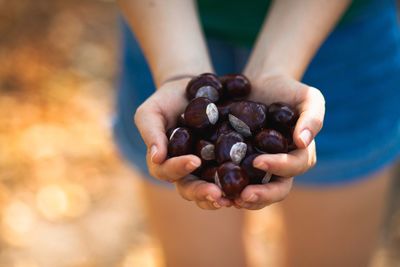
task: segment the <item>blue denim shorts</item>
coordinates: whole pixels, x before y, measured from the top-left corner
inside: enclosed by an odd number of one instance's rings
[[[392,163],[400,156],[400,37],[394,1],[387,1],[386,5],[380,5],[380,11],[372,6],[350,22],[335,29],[320,48],[304,75],[303,82],[321,90],[326,100],[326,115],[323,129],[316,138],[318,162],[316,166],[305,174],[295,178],[295,184],[307,186],[318,186],[341,185],[362,179]],[[145,161],[146,148],[132,119],[136,108],[156,90],[148,66],[138,45],[126,24],[121,21],[122,41],[121,73],[118,86],[117,112],[114,127],[114,136],[120,150],[127,160],[134,165],[153,181],[158,181],[149,175]],[[250,52],[249,48],[239,47],[216,39],[208,41],[211,58],[218,74],[241,72]]]

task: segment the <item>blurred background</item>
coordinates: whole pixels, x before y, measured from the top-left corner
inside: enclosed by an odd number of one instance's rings
[[[114,146],[111,134],[116,77],[118,70],[119,33],[117,23],[118,10],[114,1],[108,0],[16,0],[0,0],[0,267],[162,267],[162,256],[155,240],[151,239],[146,228],[144,211],[140,199],[140,189],[134,170],[125,165]],[[279,212],[273,208],[254,213],[247,239],[255,266],[266,266],[277,252],[276,240],[280,233]],[[399,183],[397,178],[391,201],[381,247],[376,254],[374,266],[400,266],[400,212]],[[269,224],[260,225],[256,223],[263,216],[268,216]]]

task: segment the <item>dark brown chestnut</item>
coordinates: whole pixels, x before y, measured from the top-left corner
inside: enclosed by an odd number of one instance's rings
[[[199,140],[196,145],[196,155],[200,157],[203,161],[210,161],[215,159],[215,146],[211,142],[204,140]]]
[[[193,78],[188,84],[186,88],[186,94],[188,101],[198,97],[205,97],[209,99],[213,102],[215,102],[219,100],[223,93],[223,87],[217,76],[211,73],[205,73],[200,75]]]
[[[241,102],[236,102],[232,104],[230,109],[229,120],[232,127],[238,132],[244,136],[249,137],[259,130],[264,126],[266,119],[266,115],[264,107],[260,104],[250,101],[239,101]]]
[[[281,102],[277,102],[272,104],[268,107],[267,114],[268,125],[273,128],[285,133],[285,134],[289,134],[291,130],[295,125],[299,116],[295,109],[291,105]]]
[[[269,173],[254,167],[253,164],[254,159],[261,154],[253,154],[244,158],[240,166],[247,174],[249,178],[250,182],[250,184],[262,184],[266,183],[270,180],[272,175]]]
[[[249,139],[247,139],[246,141],[245,139],[246,146],[247,144],[246,157],[253,154],[256,154],[257,152],[253,144],[253,141]]]
[[[228,121],[222,121],[217,124],[215,128],[213,127],[210,132],[208,138],[208,140],[214,143],[215,143],[220,135],[229,133],[230,132],[234,132],[234,129],[233,129]]]
[[[217,107],[219,112],[219,116],[220,120],[224,120],[227,119],[230,112],[230,107],[233,102],[231,101],[223,101],[225,102],[217,103]]]
[[[183,113],[177,117],[177,127],[182,127],[186,126],[186,123],[184,117],[184,113]]]
[[[231,162],[226,162],[218,167],[217,171],[217,175],[215,177],[215,182],[222,190],[226,198],[230,199],[234,199],[240,196],[241,191],[249,184],[249,179],[246,173],[237,165]]]
[[[208,165],[210,166],[205,166],[201,171],[199,177],[201,179],[208,182],[213,183],[215,182],[215,178],[216,172],[218,168],[216,165]]]
[[[219,78],[223,86],[225,91],[225,95],[226,95],[228,99],[238,100],[243,99],[250,94],[251,90],[251,86],[250,82],[244,75],[238,74],[228,74],[230,75],[225,75]]]
[[[256,149],[263,153],[268,153],[272,154],[281,153],[287,153],[288,151],[288,146],[286,138],[279,132],[273,129],[265,129],[261,131],[255,136],[254,142]]]
[[[239,164],[246,154],[247,146],[244,142],[243,137],[239,134],[235,132],[228,132],[230,133],[220,135],[217,140],[215,147],[215,156],[218,163],[222,163],[227,161],[231,161],[235,163],[235,164]]]
[[[292,151],[297,149],[297,147],[295,143],[294,142],[293,137],[294,127],[290,129],[289,133],[285,135],[286,139],[287,139],[288,147],[288,152]]]
[[[192,100],[188,105],[185,110],[184,115],[185,123],[190,127],[197,129],[203,129],[211,126],[215,124],[218,120],[218,110],[215,104],[211,102],[208,98],[203,97],[199,97]]]
[[[168,149],[168,156],[171,157],[175,157],[193,153],[193,139],[192,134],[188,128],[182,127],[178,127],[171,131],[169,138]]]

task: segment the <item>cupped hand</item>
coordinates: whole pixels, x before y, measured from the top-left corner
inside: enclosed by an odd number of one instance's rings
[[[252,79],[253,90],[250,99],[267,104],[275,102],[285,102],[290,104],[298,110],[300,115],[293,134],[293,139],[297,147],[297,149],[286,154],[264,154],[257,157],[253,162],[254,167],[266,171],[275,175],[273,180],[266,184],[260,185],[248,185],[242,192],[240,198],[235,200],[235,204],[240,207],[253,210],[262,208],[273,203],[283,200],[289,194],[293,181],[293,177],[302,174],[314,166],[316,162],[316,155],[314,138],[322,128],[325,111],[325,103],[324,98],[319,90],[304,84],[288,76],[280,74],[274,75],[267,75],[263,77]]]
[[[185,200],[195,201],[198,206],[204,209],[216,209],[221,207],[230,205],[230,202],[222,198],[222,192],[216,185],[199,180],[189,173],[192,172],[202,164],[200,158],[194,155],[186,155],[167,159],[167,146],[168,142],[165,130],[176,125],[176,119],[184,110],[188,103],[185,97],[185,87],[190,79],[183,79],[176,81],[168,82],[163,85],[137,109],[134,118],[136,124],[147,147],[147,153],[146,157],[149,173],[154,177],[158,179],[170,182],[176,182],[177,190]]]

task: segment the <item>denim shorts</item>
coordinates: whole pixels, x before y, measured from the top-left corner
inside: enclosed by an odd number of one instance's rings
[[[386,5],[379,5],[379,11],[373,4],[352,20],[336,28],[323,44],[310,64],[303,78],[303,82],[321,90],[326,100],[326,115],[323,129],[316,138],[318,162],[315,167],[305,174],[295,178],[295,183],[302,186],[321,186],[340,185],[364,179],[373,173],[395,162],[400,157],[400,36],[394,1],[385,1]],[[161,183],[149,175],[145,161],[146,148],[140,135],[132,120],[136,108],[154,92],[155,88],[148,66],[139,47],[127,25],[121,19],[122,41],[121,71],[118,87],[118,94],[114,127],[114,136],[120,150],[127,160],[139,169],[152,181]],[[208,41],[210,53],[217,74],[241,72],[250,52],[249,48],[239,47],[220,40],[213,39]]]

